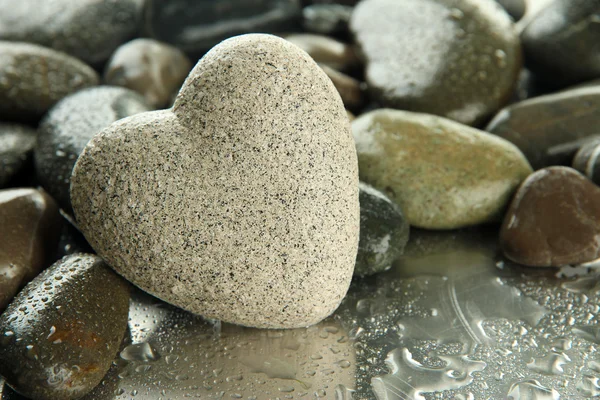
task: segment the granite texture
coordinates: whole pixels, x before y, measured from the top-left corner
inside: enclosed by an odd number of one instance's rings
[[[600,258],[600,188],[574,169],[560,166],[542,169],[528,177],[519,188],[505,217],[500,234],[500,245],[506,257],[520,264],[543,267],[580,264]]]
[[[44,113],[61,99],[78,90],[98,84],[99,78],[96,72],[86,64],[64,53],[36,45],[17,42],[0,41],[0,118],[15,119],[32,119],[41,117]]]
[[[76,254],[59,260],[32,281],[23,289],[0,317],[0,373],[11,387],[28,398],[39,400],[72,400],[80,398],[99,384],[111,365],[122,341],[127,328],[129,305],[129,284],[112,271],[100,257],[86,254]]]
[[[360,179],[383,192],[400,206],[411,226],[429,229],[454,229],[498,220],[517,187],[531,172],[531,168],[522,153],[509,142],[482,131],[436,116],[389,109],[382,109],[363,114],[353,121],[352,126],[358,154]]]
[[[359,215],[357,159],[345,109],[331,81],[305,52],[283,39],[268,35],[252,34],[229,39],[212,49],[193,69],[178,96],[173,109],[141,114],[116,122],[93,138],[79,158],[72,176],[71,197],[78,225],[92,246],[117,271],[139,287],[172,304],[207,317],[249,326],[269,328],[305,327],[321,320],[337,309],[350,284],[358,246]]]
[[[191,61],[182,51],[170,45],[149,39],[139,38],[122,45],[115,51],[105,69],[104,76],[104,82],[109,85],[113,85],[125,87],[135,91],[144,96],[148,103],[157,108],[162,108],[171,105],[177,93],[192,67]]]
[[[100,86],[79,91],[65,98],[49,111],[42,121],[38,130],[38,139],[34,154],[36,172],[41,184],[56,200],[62,209],[72,214],[69,194],[71,173],[78,157],[89,141],[99,132],[117,120],[142,112],[148,111],[152,109],[139,94],[121,87]]]
[[[6,186],[14,176],[20,172],[31,160],[34,146],[36,145],[37,133],[34,129],[24,125],[5,123],[0,122],[0,188]]]
[[[469,125],[478,125],[506,103],[513,92],[521,66],[521,49],[518,35],[508,14],[494,0],[364,0],[357,5],[352,15],[350,27],[356,43],[366,63],[365,78],[373,98],[386,107],[436,114]]]

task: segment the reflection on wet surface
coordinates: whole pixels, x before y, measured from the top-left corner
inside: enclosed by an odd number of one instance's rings
[[[304,329],[270,331],[245,328],[205,320],[174,308],[140,292],[135,293],[130,310],[130,339],[124,345],[104,383],[88,396],[86,400],[141,399],[302,399],[306,398],[390,400],[397,399],[567,399],[600,395],[600,326],[597,319],[600,306],[600,274],[589,268],[525,269],[503,261],[497,257],[494,234],[466,232],[423,239],[423,247],[385,273],[370,278],[354,281],[348,296],[334,316],[316,326]],[[2,400],[19,398],[5,389]],[[428,240],[437,243],[431,250],[426,245]],[[443,249],[442,254],[430,255],[435,249]]]

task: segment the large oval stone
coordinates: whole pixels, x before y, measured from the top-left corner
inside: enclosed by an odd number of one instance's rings
[[[440,115],[469,125],[478,124],[508,101],[516,83],[521,64],[521,50],[518,36],[509,15],[494,0],[364,0],[357,5],[351,19],[351,29],[366,61],[366,80],[374,97],[385,106]]]
[[[485,129],[515,144],[525,155],[535,170],[550,165],[556,160],[556,152],[561,150],[559,146],[568,143],[593,135],[600,134],[600,84],[597,84],[568,90],[534,98],[514,104],[500,111]]]
[[[67,400],[80,398],[96,386],[107,372],[118,350],[127,327],[129,304],[129,285],[117,275],[96,255],[77,254],[63,258],[28,284],[0,317],[0,373],[11,387],[27,397],[39,400]]]
[[[289,42],[273,36],[257,34],[232,38],[213,48],[192,70],[177,98],[173,109],[141,114],[116,122],[92,139],[76,163],[71,182],[71,198],[78,225],[94,249],[121,274],[141,288],[170,303],[210,318],[256,327],[285,328],[305,326],[316,323],[335,311],[349,287],[357,251],[359,223],[358,179],[356,155],[345,109],[330,79],[307,54]]]
[[[79,91],[65,98],[49,111],[42,121],[38,131],[38,141],[35,150],[35,164],[37,176],[44,187],[57,201],[61,207],[68,212],[72,213],[69,195],[71,173],[78,157],[92,137],[115,121],[142,112],[148,111],[152,109],[139,94],[128,89],[118,87],[100,86]]]
[[[61,99],[78,90],[98,84],[99,78],[97,73],[91,68],[77,59],[58,51],[32,44],[0,41],[0,116],[11,120],[16,119],[33,119],[38,118]]]
[[[383,109],[364,114],[355,120],[352,125],[358,155],[360,179],[381,190],[400,206],[410,224],[418,227],[432,229],[453,229],[493,221],[499,218],[515,189],[531,172],[531,168],[520,151],[509,142],[479,130],[440,117],[397,110]]]
[[[566,167],[550,167],[538,171],[526,179],[517,192],[504,219],[500,235],[500,244],[506,257],[518,263],[530,266],[559,266],[567,264],[579,264],[600,258],[600,188],[574,169]]]
[[[51,264],[56,253],[62,222],[57,205],[53,199],[45,193],[32,188],[12,189],[0,190],[0,311],[4,309],[23,286]]]

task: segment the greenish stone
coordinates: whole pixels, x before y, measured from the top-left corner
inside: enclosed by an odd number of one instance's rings
[[[67,400],[80,398],[99,384],[110,367],[124,336],[127,326],[129,303],[129,285],[108,267],[100,257],[87,254],[75,254],[64,258],[38,276],[23,289],[0,317],[0,373],[11,387],[24,396],[37,400]]]
[[[411,226],[432,229],[454,229],[499,220],[516,187],[532,172],[530,165],[517,147],[505,140],[479,130],[436,116],[389,109],[382,109],[363,114],[352,123],[352,127],[358,155],[360,179],[381,190],[400,206]]]
[[[389,269],[394,261],[402,254],[409,237],[409,225],[406,221],[399,206],[394,203],[382,193],[369,185],[361,182],[359,186],[360,218],[360,238],[356,264],[354,272],[354,276],[362,276],[371,275]]]

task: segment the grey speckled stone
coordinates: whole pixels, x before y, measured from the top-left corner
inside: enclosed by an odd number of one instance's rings
[[[150,104],[157,108],[161,108],[170,105],[192,67],[191,62],[183,52],[172,46],[150,39],[137,39],[123,45],[114,53],[105,69],[104,78],[106,84],[126,87],[143,95]]]
[[[34,43],[67,53],[90,63],[104,62],[120,44],[133,36],[138,31],[142,0],[17,0],[0,0],[0,40],[22,41]]]
[[[359,216],[357,159],[345,109],[331,81],[307,54],[285,40],[270,35],[252,34],[229,39],[212,49],[193,69],[178,96],[173,109],[141,114],[116,122],[93,139],[81,155],[72,175],[71,197],[78,225],[94,249],[116,270],[139,287],[168,302],[204,316],[248,326],[272,328],[288,328],[312,325],[334,312],[344,296],[352,277],[358,242]]]
[[[2,123],[0,121],[0,188],[4,187],[10,180],[16,174],[20,171],[31,157],[30,156],[35,145],[37,135],[35,130],[29,127],[23,125]]]
[[[404,218],[399,206],[393,202],[381,192],[361,181],[359,185],[360,216],[360,237],[358,254],[354,272],[354,276],[363,276],[370,275],[387,270],[392,266],[392,262],[402,255],[405,246],[409,238],[409,225]]]
[[[363,114],[352,122],[352,126],[358,155],[360,176],[361,180],[381,190],[400,206],[410,225],[428,229],[454,229],[498,220],[517,187],[532,171],[523,154],[511,143],[488,133],[436,116],[389,109],[382,109]]]
[[[0,41],[0,117],[26,119],[39,117],[57,102],[69,94],[86,87],[98,84],[99,78],[96,72],[84,63],[66,54],[33,44]]]
[[[35,151],[35,166],[38,177],[42,185],[57,201],[64,210],[70,213],[71,209],[69,195],[70,179],[73,168],[78,157],[92,137],[115,121],[141,112],[150,111],[151,108],[140,95],[128,89],[117,87],[101,86],[80,91],[65,98],[49,111],[39,127],[38,142]]]
[[[502,106],[509,100],[516,83],[521,66],[521,50],[518,36],[511,19],[501,6],[492,0],[364,0],[357,5],[352,16],[350,27],[367,63],[365,77],[373,96],[386,107],[436,114],[469,125],[477,125]]]

